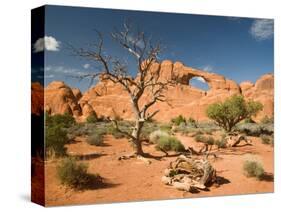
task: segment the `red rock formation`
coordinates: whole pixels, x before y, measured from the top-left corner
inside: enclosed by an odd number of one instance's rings
[[[31,110],[32,114],[40,115],[41,114],[44,112],[44,89],[42,85],[38,82],[33,82],[31,85]]]
[[[159,73],[159,80],[163,80],[171,79],[174,73],[179,78],[179,82],[176,86],[170,87],[165,94],[167,102],[159,102],[151,108],[151,111],[160,109],[160,112],[155,117],[156,120],[161,121],[168,121],[173,117],[181,114],[187,117],[192,117],[199,120],[207,119],[205,112],[205,110],[209,104],[224,99],[233,94],[241,94],[241,89],[237,83],[224,77],[224,76],[195,69],[185,66],[180,62],[173,62],[165,59],[161,64],[155,63],[152,67],[153,73]],[[133,119],[133,113],[132,111],[129,97],[120,85],[114,84],[111,82],[101,80],[98,84],[86,92],[81,99],[81,101],[85,101],[90,104],[99,116],[116,116],[116,115],[125,119]],[[189,81],[194,77],[201,77],[208,83],[210,90],[207,92],[193,87],[189,85]],[[148,95],[144,95],[140,102],[144,102]]]
[[[240,84],[242,90],[242,94],[247,98],[245,99],[251,99],[255,101],[258,101],[262,103],[264,107],[262,111],[257,115],[256,119],[260,119],[264,117],[265,116],[272,117],[274,114],[274,78],[273,74],[265,74],[258,79],[255,84],[250,83],[248,82],[244,82]]]
[[[206,109],[210,104],[218,101],[222,101],[234,94],[242,94],[248,99],[259,101],[264,105],[263,111],[259,113],[257,118],[259,119],[265,116],[273,116],[273,102],[274,76],[271,74],[264,75],[254,84],[248,81],[242,82],[239,86],[235,81],[228,79],[221,75],[200,70],[185,66],[183,63],[166,60],[159,64],[155,63],[152,67],[152,73],[158,73],[160,81],[170,79],[175,75],[178,77],[179,81],[176,86],[171,86],[165,93],[167,102],[159,102],[152,107],[150,111],[161,110],[155,117],[156,120],[166,122],[175,116],[182,115],[186,117],[191,117],[197,120],[207,120]],[[122,86],[100,78],[100,81],[81,96],[81,92],[77,89],[71,89],[62,82],[53,82],[48,85],[46,89],[46,104],[45,109],[51,113],[63,113],[68,112],[72,114],[82,121],[87,117],[96,113],[100,117],[118,117],[129,120],[134,118],[129,96]],[[190,86],[189,81],[194,77],[202,77],[208,85],[210,89],[206,91]],[[144,103],[149,96],[146,92],[140,102]]]
[[[76,98],[73,93],[71,88],[64,84],[63,82],[59,81],[52,81],[45,89],[45,111],[46,111],[50,114],[61,114],[68,113],[74,116],[78,116],[82,115],[80,106],[79,105]]]
[[[82,95],[81,91],[77,88],[72,88],[72,92],[75,97],[78,102],[82,96]]]

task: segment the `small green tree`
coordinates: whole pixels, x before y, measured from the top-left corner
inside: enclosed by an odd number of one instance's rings
[[[234,95],[232,96],[221,103],[215,103],[210,105],[207,109],[207,116],[211,119],[219,126],[226,130],[228,132],[230,132],[236,124],[245,119],[254,116],[260,111],[262,110],[263,106],[260,102],[252,101],[253,100],[247,101],[246,102],[242,95]]]

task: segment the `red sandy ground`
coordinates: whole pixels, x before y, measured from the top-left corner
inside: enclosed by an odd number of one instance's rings
[[[259,138],[251,138],[253,142],[253,146],[243,146],[215,151],[219,159],[211,159],[213,165],[217,171],[217,175],[222,178],[220,186],[211,186],[208,191],[202,191],[194,194],[177,190],[172,187],[165,185],[160,181],[164,170],[176,157],[165,157],[160,160],[150,159],[153,162],[149,165],[138,159],[132,159],[119,161],[117,157],[131,153],[132,148],[126,139],[115,139],[110,136],[105,136],[105,145],[98,147],[89,145],[81,138],[76,143],[68,145],[68,152],[77,155],[88,155],[83,160],[89,164],[89,173],[98,173],[105,179],[107,186],[99,189],[82,191],[77,191],[61,186],[56,174],[57,161],[47,162],[45,166],[46,175],[46,206],[58,205],[119,202],[130,201],[157,200],[162,199],[185,198],[210,196],[273,192],[274,185],[272,177],[274,169],[273,162],[273,147],[262,144]],[[261,181],[259,181],[254,178],[248,178],[243,175],[242,165],[246,154],[255,154],[260,158],[269,177]],[[185,146],[192,146],[198,149],[198,144],[190,137],[176,135]],[[143,150],[155,156],[162,156],[163,153],[156,151],[153,145],[146,145]]]

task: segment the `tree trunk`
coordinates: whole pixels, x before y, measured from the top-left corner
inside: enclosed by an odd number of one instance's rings
[[[132,133],[132,136],[136,139],[133,141],[136,155],[143,155],[144,153],[142,149],[142,146],[140,136],[143,125],[143,122],[138,119],[137,118],[134,129]]]

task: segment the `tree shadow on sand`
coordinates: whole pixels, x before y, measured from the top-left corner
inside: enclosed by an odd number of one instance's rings
[[[183,153],[170,154],[158,156],[159,155],[153,155],[149,153],[144,153],[143,157],[147,158],[148,159],[154,159],[159,161],[164,158],[175,157],[177,157],[181,155]]]
[[[113,183],[110,182],[106,179],[101,177],[94,174],[87,173],[87,177],[85,181],[84,182],[80,182],[80,185],[74,188],[74,190],[79,191],[93,190],[104,189],[116,187],[120,185],[121,184]]]
[[[91,153],[89,154],[73,155],[72,157],[78,160],[89,160],[98,158],[104,156],[108,155],[106,154],[95,153]]]

